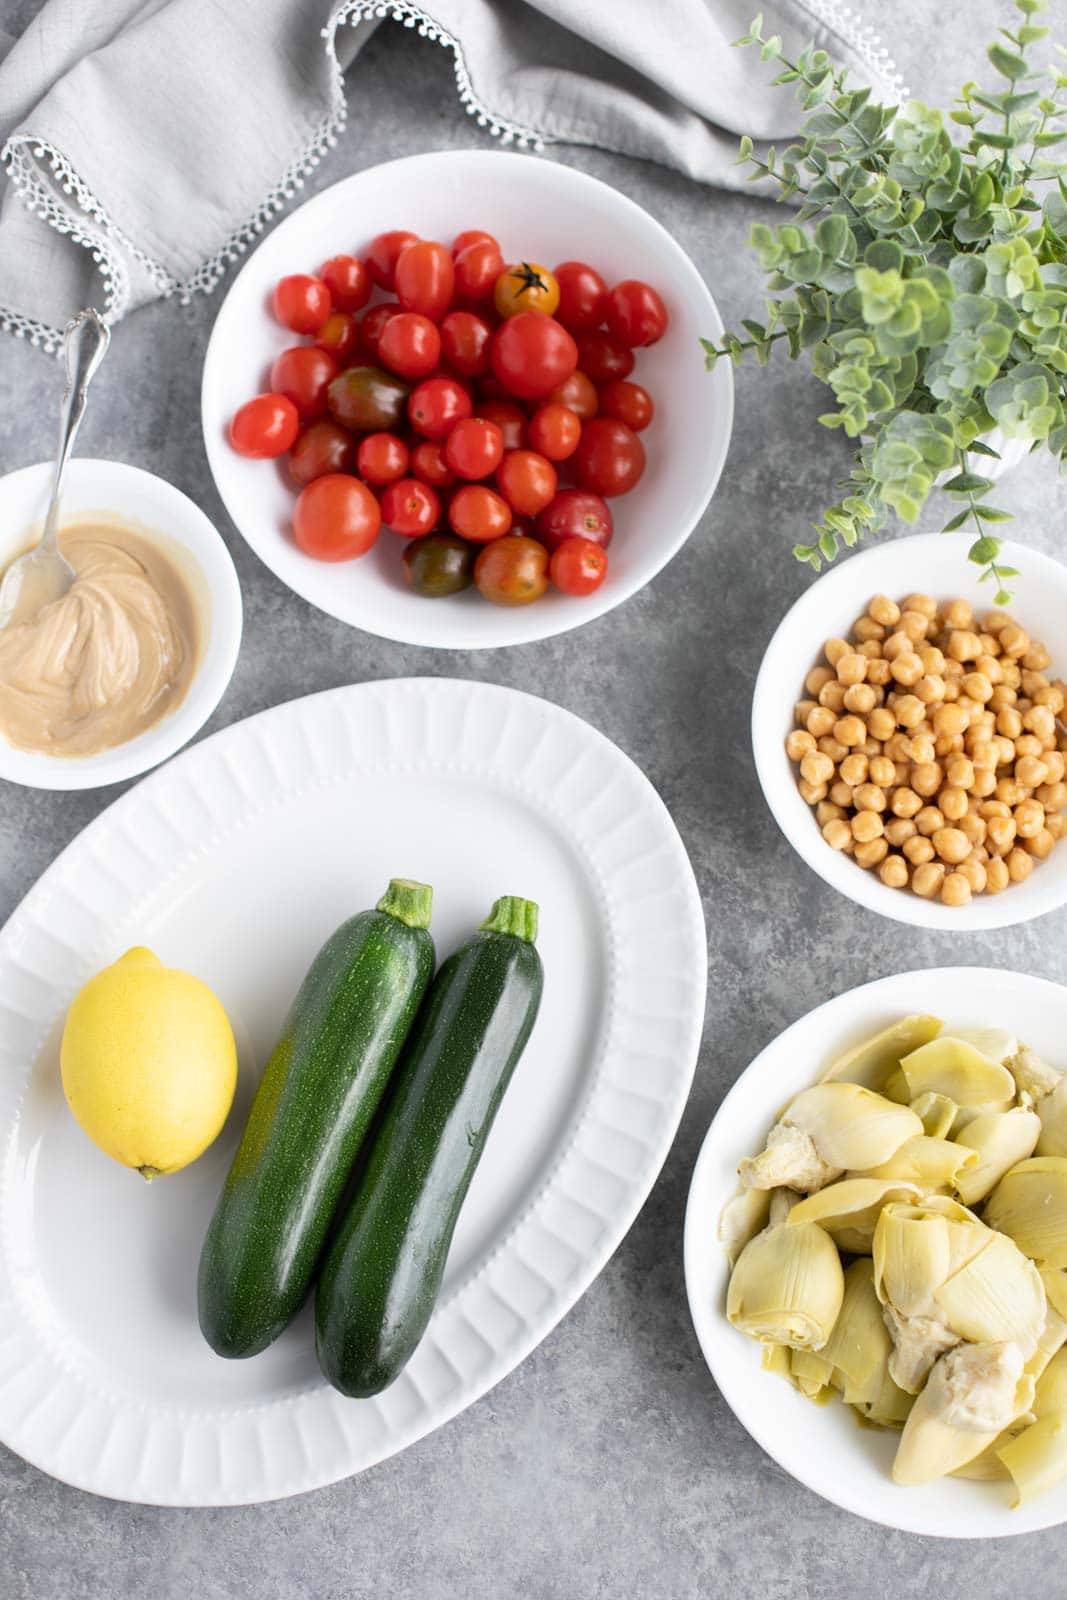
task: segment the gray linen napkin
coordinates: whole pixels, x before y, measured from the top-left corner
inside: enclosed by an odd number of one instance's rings
[[[481,128],[523,148],[550,142],[592,144],[668,164],[702,181],[735,187],[741,179],[734,164],[739,133],[778,140],[794,131],[798,115],[791,96],[768,87],[775,68],[729,46],[746,29],[759,0],[431,0],[225,0],[46,0],[18,40],[0,33],[0,153],[6,178],[0,193],[0,326],[52,349],[69,314],[81,304],[96,303],[111,322],[156,297],[206,291],[291,199],[306,173],[327,154],[346,115],[345,76],[372,29],[388,16],[417,34],[453,50],[458,94]],[[812,37],[886,97],[900,93],[891,61],[838,0],[775,0],[764,19],[792,51]],[[354,115],[358,117],[358,65],[350,74]]]

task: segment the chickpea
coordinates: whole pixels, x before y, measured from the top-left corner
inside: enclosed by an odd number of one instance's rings
[[[1032,872],[1034,864],[1033,858],[1022,847],[1015,847],[1006,858],[1006,864],[1010,880],[1016,883],[1024,881]]]
[[[853,637],[858,641],[863,642],[874,640],[881,641],[885,639],[886,633],[885,627],[866,615],[858,619],[852,630]]]
[[[941,612],[941,618],[942,626],[946,629],[969,629],[973,621],[973,611],[971,605],[966,600],[956,599],[946,603]]]
[[[925,721],[925,708],[922,702],[914,695],[909,695],[900,696],[893,707],[894,714],[899,725],[906,730],[911,730],[916,728]]]
[[[817,709],[817,701],[805,699],[796,703],[794,710],[794,720],[798,727],[805,727],[809,716],[813,710]]]
[[[1031,789],[1035,789],[1044,784],[1048,776],[1048,769],[1045,762],[1034,755],[1025,755],[1015,763],[1014,775],[1017,781]]]
[[[997,781],[995,771],[991,768],[983,768],[976,771],[974,779],[969,787],[971,794],[979,798],[984,798],[994,793]]]
[[[970,903],[972,896],[971,886],[967,877],[960,870],[946,875],[941,886],[941,899],[944,904],[951,906],[960,906]]]
[[[831,667],[835,667],[842,656],[851,653],[853,648],[847,640],[839,637],[833,637],[824,642],[823,653]]]
[[[931,626],[930,619],[926,618],[922,613],[910,610],[904,610],[901,615],[898,625],[898,629],[906,634],[911,640],[914,646],[924,641]]]
[[[984,847],[987,831],[987,825],[986,821],[970,810],[958,819],[958,824],[960,831],[964,832],[971,844],[973,852],[979,845]]]
[[[912,768],[910,776],[911,787],[915,793],[926,799],[936,796],[942,784],[943,772],[941,766],[935,762],[917,763]]]
[[[997,748],[997,766],[1010,766],[1014,761],[1015,752],[1013,741],[1009,737],[998,734],[994,742]]]
[[[988,613],[982,621],[986,632],[999,639],[1000,632],[1006,627],[1014,623],[1014,619],[1007,613],[1001,610],[995,610]]]
[[[869,762],[868,774],[871,782],[884,788],[890,786],[894,783],[896,774],[895,763],[883,755],[878,755],[871,758]]]
[[[1031,646],[1030,636],[1025,630],[1013,623],[1006,627],[1001,629],[998,636],[1002,651],[1005,655],[1014,660],[1018,660],[1030,652]]]
[[[905,856],[913,866],[919,866],[931,861],[935,854],[934,848],[929,839],[920,835],[916,835],[904,841],[902,848]]]
[[[827,708],[816,705],[809,714],[806,723],[806,730],[816,739],[831,733],[836,719],[831,711]]]
[[[1048,814],[1046,818],[1046,828],[1057,842],[1067,832],[1067,816],[1060,812]]]
[[[911,838],[916,836],[917,832],[916,824],[912,819],[892,817],[885,825],[884,835],[891,846],[898,848]]]
[[[832,802],[844,808],[850,808],[852,801],[852,788],[845,781],[838,779],[830,786],[829,797]]]
[[[802,760],[804,756],[814,751],[816,747],[816,742],[814,736],[806,730],[795,729],[787,737],[785,744],[787,756],[792,761],[798,763]]]
[[[864,715],[873,710],[877,702],[875,688],[867,683],[858,683],[848,687],[844,696],[844,706],[848,712]]]
[[[970,699],[983,705],[991,699],[994,686],[985,674],[977,671],[973,671],[964,675],[961,681],[961,686],[964,692]]]
[[[1051,665],[1051,656],[1046,646],[1042,643],[1032,643],[1030,649],[1023,658],[1023,666],[1032,670],[1043,671]]]
[[[920,657],[912,651],[908,650],[900,653],[891,662],[891,674],[894,680],[905,687],[914,687],[925,674]]]
[[[954,704],[943,704],[934,710],[932,720],[935,733],[938,737],[948,738],[963,734],[969,724],[968,712]]]
[[[1050,685],[1037,691],[1033,697],[1035,704],[1045,706],[1052,711],[1054,716],[1058,716],[1064,711],[1064,697],[1063,692],[1057,685]]]
[[[915,686],[915,696],[925,705],[937,704],[944,700],[946,687],[944,679],[938,674],[927,673]]]
[[[798,791],[809,806],[813,806],[828,796],[828,785],[824,783],[812,783],[802,777],[797,784]]]
[[[818,803],[815,809],[816,820],[821,828],[829,821],[842,818],[845,810],[828,799]]]
[[[1014,809],[1029,797],[1029,791],[1009,777],[998,780],[994,793],[996,797]]]
[[[832,760],[820,752],[809,752],[802,760],[800,764],[801,775],[807,782],[815,784],[828,783],[834,775],[834,764]]]
[[[922,798],[910,788],[902,786],[895,790],[890,801],[890,809],[895,816],[908,818],[916,816],[922,807]]]
[[[1062,753],[1058,751],[1048,751],[1043,757],[1047,770],[1047,782],[1054,784],[1062,781],[1067,770],[1067,763]]]
[[[1024,664],[1021,673],[1021,687],[1024,694],[1032,700],[1039,691],[1050,686],[1046,677],[1042,672],[1028,669]]]
[[[928,764],[934,762],[936,757],[935,741],[927,734],[913,736],[910,747],[910,757],[913,762],[920,764]]]
[[[958,822],[967,815],[968,807],[968,795],[964,789],[949,785],[942,789],[938,797],[938,804],[943,814],[949,821]]]
[[[954,865],[964,860],[970,852],[970,842],[962,831],[956,828],[946,826],[936,831],[932,837],[932,842],[937,855],[948,864]]]
[[[890,663],[880,657],[868,659],[866,682],[881,688],[890,682]]]
[[[971,760],[963,754],[957,754],[947,760],[946,769],[946,777],[951,785],[967,790],[974,781],[974,767]]]
[[[894,775],[892,787],[910,787],[910,763],[899,761],[894,763]]]
[[[998,712],[996,720],[996,727],[999,734],[1006,738],[1014,740],[1022,733],[1022,719],[1018,711],[1013,707],[1008,707]]]
[[[854,838],[858,844],[865,844],[881,837],[884,831],[884,822],[880,813],[874,810],[863,810],[855,813],[851,821],[851,827]]]
[[[996,656],[991,654],[981,654],[974,663],[974,672],[983,675],[994,688],[1000,685],[1003,681],[1003,670],[1000,662]]]
[[[1035,735],[1030,733],[1023,733],[1014,742],[1014,752],[1016,761],[1027,756],[1037,757],[1043,759],[1045,751],[1043,742]]]
[[[929,676],[942,676],[945,666],[945,657],[940,649],[928,641],[924,641],[916,646],[916,652],[923,664],[925,674]]]
[[[963,734],[938,737],[935,741],[935,755],[937,759],[944,760],[953,754],[963,750]]]
[[[992,799],[982,801],[978,808],[978,814],[987,820],[995,816],[1007,818],[1011,816],[1011,809],[1001,801]]]
[[[1018,690],[1021,682],[1021,672],[1015,662],[1005,659],[1002,664],[1002,669],[1004,677],[1004,686]]]
[[[993,857],[986,866],[986,893],[1000,893],[1007,887],[1010,881],[1009,871],[1004,860],[999,857]]]
[[[888,854],[888,845],[884,838],[880,837],[868,842],[856,844],[853,853],[857,864],[867,869],[875,868]]]
[[[896,729],[896,720],[894,714],[886,708],[879,707],[875,709],[870,715],[867,722],[868,730],[872,737],[883,741],[889,739],[894,733]]]
[[[833,681],[834,677],[833,671],[827,666],[819,665],[810,670],[805,680],[805,688],[808,694],[817,698],[825,685]]]
[[[902,654],[911,654],[913,642],[904,631],[899,629],[887,637],[883,643],[883,657],[892,663]]]
[[[890,759],[894,761],[909,761],[911,756],[911,742],[905,733],[897,732],[885,741],[883,753]]]
[[[841,683],[835,681],[825,685],[819,692],[819,705],[829,709],[837,716],[843,712],[845,688]]]
[[[901,616],[901,608],[887,596],[879,594],[872,599],[868,607],[868,614],[873,620],[882,625],[888,627],[894,626]]]
[[[1045,825],[1045,814],[1043,805],[1036,799],[1026,799],[1016,806],[1013,813],[1018,836],[1022,839],[1033,838]]]
[[[881,880],[889,888],[902,888],[907,885],[909,877],[908,867],[903,859],[897,855],[887,855],[878,869],[878,874]]]
[[[902,602],[902,610],[915,611],[920,612],[931,621],[937,618],[938,606],[936,601],[928,595],[920,593],[912,593]]]
[[[1040,705],[1032,705],[1023,715],[1022,720],[1023,726],[1045,742],[1054,742],[1056,732],[1055,717],[1049,707]]]
[[[940,863],[933,861],[917,865],[912,875],[911,885],[913,892],[923,898],[931,898],[939,893],[945,877],[945,867]]]
[[[836,664],[837,679],[842,685],[851,686],[863,682],[866,676],[869,658],[853,650],[850,650],[839,658]]]
[[[864,811],[883,812],[886,807],[886,794],[880,786],[866,782],[855,789],[853,795],[853,803],[858,811]]]
[[[819,751],[826,755],[836,764],[844,760],[849,753],[849,748],[841,743],[831,735],[820,738],[817,742],[817,747]]]
[[[822,834],[827,843],[835,850],[840,851],[852,842],[852,834],[848,823],[841,819],[830,819],[822,828]]]
[[[983,653],[980,641],[977,634],[967,629],[955,629],[948,635],[946,654],[952,659],[961,663],[975,660]]]
[[[990,709],[996,713],[1015,706],[1018,696],[1016,690],[1006,684],[1002,683],[995,687],[988,703]]]
[[[1023,848],[1032,856],[1038,859],[1045,859],[1051,852],[1057,841],[1047,827],[1043,827],[1036,834],[1024,840]]]
[[[868,775],[868,759],[865,755],[858,753],[848,753],[841,763],[839,769],[839,777],[852,788],[865,783]]]
[[[847,749],[855,748],[865,741],[867,733],[866,725],[860,717],[850,714],[840,718],[835,722],[833,732],[835,738],[841,745]]]
[[[945,819],[941,811],[935,806],[923,806],[915,816],[914,820],[919,833],[925,836],[930,836],[945,825]]]

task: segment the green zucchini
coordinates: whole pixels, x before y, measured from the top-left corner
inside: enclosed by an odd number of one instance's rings
[[[425,1331],[437,1297],[454,1228],[499,1105],[534,1024],[543,988],[542,965],[536,949],[537,907],[530,901],[509,897],[498,900],[482,928],[442,964],[405,1051],[349,1209],[327,1253],[316,1291],[316,1348],[328,1381],[346,1395],[364,1397],[377,1393],[397,1378]]]
[[[346,1182],[434,971],[434,946],[428,930],[433,894],[428,886],[394,879],[377,907],[349,918],[323,945],[304,980],[258,1086],[244,1132],[206,1236],[200,1260],[198,1291],[200,1327],[218,1355],[237,1359],[261,1352],[283,1331],[305,1299]]]

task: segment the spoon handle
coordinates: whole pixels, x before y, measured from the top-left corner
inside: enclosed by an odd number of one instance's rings
[[[63,481],[77,432],[85,411],[88,387],[107,350],[111,331],[96,311],[90,308],[78,313],[65,330],[64,350],[66,359],[67,381],[62,404],[57,456],[50,500],[43,533],[38,548],[58,550],[58,517]]]

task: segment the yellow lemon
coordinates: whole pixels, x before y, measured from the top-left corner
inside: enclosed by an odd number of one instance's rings
[[[188,973],[164,966],[150,950],[137,946],[89,980],[76,996],[68,1012],[61,1045],[61,1070],[65,1096],[78,1123],[98,1147],[120,1164],[136,1169],[146,1178],[178,1171],[197,1158],[218,1137],[232,1104],[236,1083],[237,1061],[234,1034],[222,1004],[207,985]]]

